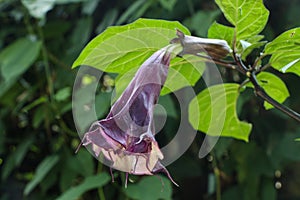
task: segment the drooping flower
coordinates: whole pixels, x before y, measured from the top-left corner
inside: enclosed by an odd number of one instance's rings
[[[110,167],[124,172],[137,175],[151,175],[160,172],[165,172],[172,182],[177,185],[172,179],[169,173],[159,160],[163,160],[163,155],[154,137],[155,131],[153,116],[154,106],[158,101],[161,89],[166,80],[171,56],[169,52],[164,48],[156,52],[143,63],[128,86],[118,99],[112,106],[108,116],[104,119],[94,122],[91,126],[89,130],[84,136],[82,140],[82,145],[85,146],[91,145],[92,151],[96,157],[103,155]],[[125,186],[128,183],[126,178]]]

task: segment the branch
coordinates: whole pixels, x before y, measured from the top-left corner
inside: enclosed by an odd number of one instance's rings
[[[281,111],[299,122],[300,122],[300,114],[278,102],[267,94],[263,88],[259,84],[257,80],[256,75],[271,65],[268,64],[258,69],[257,70],[257,66],[260,60],[266,56],[266,53],[257,58],[253,65],[248,67],[243,63],[240,57],[236,53],[236,36],[234,36],[233,47],[234,47],[233,51],[231,50],[229,46],[225,40],[214,39],[200,38],[191,36],[187,36],[181,31],[177,30],[177,38],[173,38],[170,42],[172,44],[181,44],[183,50],[176,56],[182,56],[185,54],[189,54],[204,58],[206,59],[206,62],[213,62],[220,65],[230,69],[236,69],[242,74],[248,77],[250,82],[254,85],[255,94]],[[233,52],[234,63],[221,60],[225,57],[231,52]],[[208,56],[201,55],[200,52],[205,52]],[[245,82],[241,84],[248,83]]]
[[[236,61],[238,67],[244,71],[246,76],[248,77],[250,81],[253,85],[255,89],[255,94],[260,97],[264,100],[272,105],[276,108],[292,118],[299,122],[300,122],[300,114],[282,104],[278,102],[267,94],[264,89],[260,86],[257,80],[256,75],[257,71],[249,70],[244,64],[241,59],[237,55],[234,51],[233,54],[233,56],[235,61]]]

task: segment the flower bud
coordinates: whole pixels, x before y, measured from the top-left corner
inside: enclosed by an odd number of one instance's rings
[[[210,39],[191,36],[184,35],[181,31],[177,30],[177,35],[178,37],[171,40],[170,43],[172,44],[176,43],[180,43],[181,44],[183,49],[179,54],[179,56],[182,56],[186,54],[198,55],[201,53],[205,53],[207,54],[214,59],[220,59],[225,57],[232,51],[230,47],[226,41],[225,40],[215,39]]]

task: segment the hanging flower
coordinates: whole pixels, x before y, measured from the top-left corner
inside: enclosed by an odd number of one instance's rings
[[[113,105],[107,117],[99,121],[93,123],[89,130],[84,136],[82,140],[82,145],[86,146],[91,145],[92,150],[96,157],[103,155],[106,160],[110,163],[110,167],[122,171],[126,172],[126,180],[125,187],[127,184],[128,173],[138,175],[151,175],[155,173],[162,172],[166,173],[172,182],[177,185],[172,179],[169,173],[166,169],[159,161],[163,159],[163,155],[154,137],[155,131],[153,116],[154,106],[158,101],[161,89],[166,80],[171,56],[169,52],[165,48],[156,52],[143,63],[128,86],[119,98]]]

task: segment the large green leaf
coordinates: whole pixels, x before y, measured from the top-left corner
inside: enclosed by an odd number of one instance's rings
[[[167,45],[172,38],[176,37],[175,32],[175,28],[182,30],[185,34],[189,34],[188,30],[178,22],[171,22],[160,20],[139,19],[133,23],[123,26],[118,26],[109,28],[90,42],[85,48],[73,65],[73,67],[81,65],[88,65],[107,72],[111,72],[120,74],[116,80],[117,96],[123,91],[134,75],[139,66],[152,54],[157,50]],[[163,88],[162,95],[166,94],[186,86],[193,86],[201,76],[204,70],[204,63],[201,63],[201,58],[190,56],[185,56],[182,58],[174,58],[171,63],[170,67],[171,69],[165,85],[170,87]]]
[[[86,178],[85,179],[82,183],[76,186],[71,188],[65,192],[60,196],[55,200],[73,200],[78,199],[81,195],[89,190],[101,187],[108,183],[110,179],[109,175],[106,173],[102,173],[95,176],[91,176]]]
[[[171,198],[172,194],[172,190],[171,183],[167,178],[161,177],[161,181],[156,177],[152,176],[145,176],[140,182],[133,184],[129,184],[127,189],[124,189],[125,194],[129,197],[133,199],[153,200],[164,199],[173,199]],[[162,187],[162,182],[160,182],[163,181],[163,185]]]
[[[117,26],[109,28],[95,38],[87,45],[73,64],[73,68],[82,65],[88,65],[106,72],[125,73],[132,68],[140,66],[142,62],[157,50],[169,44],[169,41],[176,36],[175,28],[182,30],[186,34],[190,34],[188,30],[184,26],[177,22],[172,22],[161,20],[139,19],[132,23],[124,26]]]
[[[223,25],[216,22],[214,22],[210,27],[208,31],[208,37],[211,38],[216,38],[226,40],[231,47],[232,47],[232,41],[234,34],[234,28]]]
[[[300,28],[294,28],[283,33],[271,42],[266,45],[264,53],[266,54],[270,54],[272,55],[270,61],[269,61],[274,68],[282,72],[291,72],[297,74],[299,77],[300,75]]]
[[[236,108],[237,100],[239,93],[238,89],[240,85],[236,84],[219,84],[207,88],[197,95],[197,97],[192,100],[189,106],[189,120],[194,128],[212,136],[221,136],[232,137],[238,139],[248,141],[248,137],[250,133],[252,125],[248,123],[239,120],[236,112]]]
[[[267,94],[280,103],[283,103],[289,95],[289,92],[284,82],[277,76],[273,74],[266,72],[261,72],[257,77],[258,80],[260,85],[263,87]],[[266,109],[270,109],[274,107],[270,104],[266,102],[264,102],[264,106]],[[249,83],[246,85],[253,88],[253,84]]]
[[[205,69],[205,63],[203,62],[203,58],[198,57],[190,55],[184,55],[183,58],[176,57],[171,60],[171,66],[169,70],[167,78],[163,88],[162,87],[161,95],[165,95],[171,92],[182,88],[188,86],[194,86],[201,76]],[[124,74],[121,74],[117,77],[116,82],[116,97],[119,97],[120,95],[125,89],[134,76],[136,72],[137,68],[133,68]]]
[[[205,63],[204,63],[202,58],[190,55],[186,55],[182,57],[184,58],[175,57],[175,58],[171,60],[171,66],[168,73],[168,76],[165,83],[163,89],[162,87],[161,95],[164,95],[170,93],[171,91],[175,91],[181,88],[188,86],[194,86],[201,76],[205,69]]]
[[[2,51],[0,53],[0,67],[1,73],[4,78],[4,80],[8,82],[11,79],[13,79],[17,77],[26,71],[36,59],[39,54],[39,53],[41,46],[41,42],[28,37],[26,37],[19,39],[11,44]]]
[[[266,24],[269,16],[269,11],[265,7],[262,0],[215,0],[218,5],[224,14],[227,20],[233,25],[234,25],[237,39],[237,41],[256,35],[262,31]]]
[[[53,155],[46,157],[38,166],[36,170],[35,175],[31,181],[26,185],[24,192],[25,195],[28,195],[43,179],[50,171],[55,165],[59,160],[59,156],[57,155]]]

